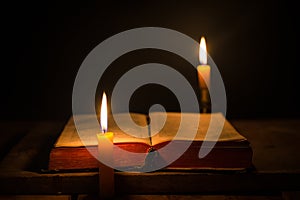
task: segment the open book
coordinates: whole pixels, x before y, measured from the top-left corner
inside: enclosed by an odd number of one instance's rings
[[[108,119],[109,123],[108,127],[109,131],[114,133],[114,144],[119,147],[127,151],[139,153],[147,153],[150,147],[158,150],[169,144],[170,141],[185,142],[190,142],[191,144],[187,150],[175,161],[166,168],[187,169],[243,169],[251,167],[252,151],[249,143],[224,117],[221,113],[206,114],[186,113],[167,113],[155,112],[150,114],[151,120],[151,126],[148,126],[148,116],[143,114],[131,113],[131,117],[134,122],[142,128],[138,131],[126,126],[122,130],[116,125],[115,121],[112,117]],[[98,168],[98,162],[96,158],[98,149],[97,148],[98,143],[95,131],[89,129],[89,115],[84,115],[82,122],[86,128],[83,134],[81,131],[80,138],[77,132],[72,118],[71,117],[50,153],[49,168],[51,170],[82,169]],[[202,146],[204,139],[207,145],[211,141],[215,145],[208,155],[203,158],[199,158],[199,151]],[[117,166],[125,166],[130,165],[125,155],[113,155]],[[128,115],[120,113],[116,115],[121,122],[128,120]],[[137,162],[142,165],[145,158],[140,158]],[[181,133],[178,137],[178,131],[181,126]],[[213,118],[214,123],[208,128]],[[165,119],[165,123],[161,124],[162,119]],[[218,129],[222,132],[218,136]],[[190,133],[196,133],[192,137]],[[135,135],[130,134],[134,131]],[[183,117],[186,120],[182,121]]]

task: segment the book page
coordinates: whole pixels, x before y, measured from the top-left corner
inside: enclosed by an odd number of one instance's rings
[[[185,117],[185,124],[181,124],[184,128],[184,132],[182,136],[175,139],[180,140],[190,140],[190,133],[193,133],[193,131],[197,131],[195,138],[192,140],[197,141],[203,141],[207,134],[207,136],[206,140],[211,141],[234,141],[245,140],[246,138],[239,134],[236,130],[224,117],[222,113],[215,113],[209,114],[201,113],[199,118],[199,113],[173,113],[169,112],[167,115],[167,119],[165,124],[163,128],[157,134],[152,137],[152,141],[153,145],[163,142],[170,141],[175,137],[179,128],[181,121],[181,117]],[[155,118],[159,119],[164,113],[157,112],[155,113],[151,113],[151,130],[156,130],[160,129],[155,127],[157,123],[155,122]],[[208,129],[210,123],[212,118],[214,119],[213,124],[211,127],[209,132],[207,133]],[[200,120],[198,126],[195,122],[194,125],[191,125],[187,122],[194,122],[199,119]],[[219,127],[222,131],[218,139],[217,131]],[[221,122],[225,120],[224,127]]]
[[[112,118],[111,118],[108,126],[112,128],[109,128],[109,131],[114,132],[114,143],[133,143],[135,142],[149,144],[150,142],[149,135],[149,131],[147,121],[147,117],[145,114],[131,113],[130,114],[133,121],[137,126],[133,127],[132,127],[128,124],[127,123],[128,119],[128,115],[120,113],[121,114],[115,114],[115,117],[118,117],[120,121],[121,125],[123,125],[124,126],[122,130],[120,128]]]
[[[54,146],[57,147],[73,147],[78,146],[76,147],[83,146],[83,144],[80,139],[78,134],[77,133],[76,129],[74,124],[73,117],[71,117],[65,126],[62,132],[58,138]]]
[[[74,122],[73,117],[70,118],[64,129],[55,144],[55,147],[72,147],[93,146],[97,146],[98,144],[96,134],[100,133],[100,124],[99,127],[99,131],[97,132],[90,128],[90,119],[94,116],[90,115],[80,115],[80,122],[84,129],[79,136],[76,129]],[[114,120],[112,116],[109,116],[108,121],[108,131],[114,133],[114,143],[126,143],[131,142],[144,143],[149,144],[148,131],[145,132],[146,128],[140,129],[145,131],[139,131],[139,137],[135,137],[128,134],[132,132],[132,127],[124,127],[124,130],[122,130],[116,125]],[[142,114],[135,113],[131,113],[131,117],[136,124],[140,126],[147,126],[146,115]],[[121,113],[119,114],[115,114],[120,120],[127,118],[127,115]]]
[[[167,119],[162,129],[152,137],[152,144],[154,145],[163,142],[172,140],[177,133],[182,117],[186,118],[185,124],[181,125],[184,127],[184,135],[176,139],[179,140],[185,140],[190,139],[189,134],[193,131],[198,132],[193,140],[198,141],[203,141],[207,133],[208,127],[212,118],[216,119],[208,134],[207,141],[214,141],[217,136],[217,128],[221,128],[222,131],[218,141],[234,141],[245,140],[245,138],[237,132],[235,128],[227,121],[221,113],[205,114],[201,114],[200,119],[199,126],[197,125],[192,126],[190,122],[197,120],[199,114],[195,113],[173,113],[169,112],[167,115]],[[89,119],[93,116],[89,115],[83,115],[83,119],[82,122],[86,128],[80,136],[78,134],[74,124],[73,118],[70,118],[62,133],[59,137],[54,147],[69,147],[92,146],[96,146],[98,143],[96,135],[100,132],[100,124],[99,127],[99,132],[95,133],[96,132],[89,128]],[[149,133],[143,129],[137,137],[130,135],[132,131],[132,127],[126,127],[123,131],[116,125],[112,117],[109,117],[108,122],[109,122],[108,127],[109,131],[114,133],[114,143],[141,143],[150,144],[150,139],[147,137]],[[164,113],[156,112],[151,114],[151,132],[159,129],[160,128],[155,126],[157,125],[156,119],[162,120]],[[131,117],[138,125],[145,126],[147,125],[146,115],[143,114],[131,113]],[[116,115],[122,119],[127,117],[127,115],[121,113]],[[225,119],[224,128],[221,122]]]

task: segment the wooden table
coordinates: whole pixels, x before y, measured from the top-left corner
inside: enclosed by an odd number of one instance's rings
[[[287,191],[300,191],[300,156],[299,152],[300,148],[300,119],[238,119],[236,120],[230,120],[240,133],[247,137],[251,143],[254,152],[253,161],[256,170],[251,172],[243,173],[233,173],[193,171],[194,172],[163,171],[148,173],[134,173],[116,172],[115,180],[116,184],[116,192],[119,194],[220,194],[267,193]],[[66,194],[70,195],[85,194],[97,194],[98,190],[98,172],[83,172],[61,173],[43,173],[43,169],[47,166],[48,157],[51,147],[64,126],[65,122],[46,121],[32,122],[0,122],[1,138],[0,144],[1,148],[0,179],[0,194],[11,194],[16,195],[23,194]]]

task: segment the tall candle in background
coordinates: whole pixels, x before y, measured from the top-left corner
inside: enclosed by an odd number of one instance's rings
[[[197,66],[198,75],[198,79],[201,96],[200,103],[201,110],[205,113],[210,111],[210,99],[209,95],[210,81],[210,77],[211,69],[209,65],[207,63],[207,54],[205,38],[203,37],[201,37],[199,51],[199,59],[200,65]]]

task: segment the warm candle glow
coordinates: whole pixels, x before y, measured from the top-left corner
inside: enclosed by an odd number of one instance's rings
[[[100,115],[101,119],[100,117],[101,120],[100,121],[101,129],[103,133],[107,132],[107,125],[108,127],[107,123],[108,124],[107,120],[108,122],[107,117],[107,98],[105,93],[104,91],[102,98],[101,108]]]
[[[206,65],[207,63],[207,55],[206,44],[204,36],[203,38],[202,36],[200,41],[199,56],[199,60],[201,65]]]

